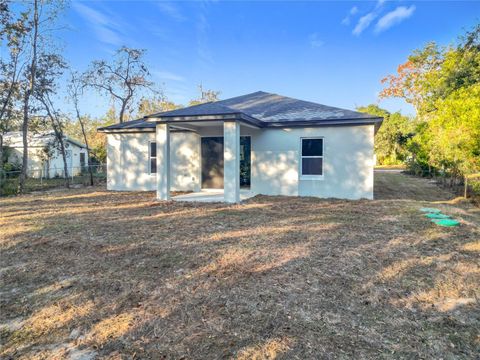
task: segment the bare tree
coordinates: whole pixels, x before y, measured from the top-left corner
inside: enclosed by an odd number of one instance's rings
[[[22,167],[19,182],[19,192],[22,193],[25,191],[25,182],[27,177],[28,155],[28,128],[29,120],[30,98],[34,90],[36,78],[37,50],[39,38],[39,0],[33,0],[33,16],[31,20],[31,59],[26,72],[27,86],[24,93],[23,104],[23,117],[22,126],[23,146]]]
[[[69,188],[70,183],[69,183],[68,160],[67,162],[66,151],[65,138],[63,128],[64,128],[63,119],[59,111],[55,109],[55,108],[49,94],[45,94],[39,99],[42,104],[47,115],[47,117],[54,132],[55,138],[58,145],[58,149],[61,154],[64,166],[64,184],[66,188]]]
[[[118,118],[120,123],[125,121],[126,114],[129,110],[136,96],[141,94],[145,90],[156,92],[153,88],[153,83],[149,81],[150,73],[143,59],[146,50],[129,48],[124,46],[117,50],[111,63],[104,60],[99,60],[93,61],[89,69],[84,76],[87,84],[100,92],[108,95],[120,103],[120,110]]]
[[[31,123],[36,117],[35,113],[39,104],[33,93],[36,92],[38,71],[37,66],[40,53],[45,53],[48,48],[52,47],[49,34],[56,29],[53,26],[58,18],[59,11],[63,9],[64,0],[32,0],[28,2],[16,2],[14,7],[11,7],[18,16],[17,28],[21,30],[22,37],[22,41],[16,43],[19,52],[17,61],[18,77],[16,82],[20,99],[22,116],[21,124],[23,147],[22,166],[18,188],[19,192],[25,192],[25,182],[27,177],[28,157],[28,133],[30,129]],[[1,10],[9,11],[8,4],[9,0],[0,0],[2,5]]]
[[[65,118],[61,113],[54,105],[52,98],[57,92],[57,81],[62,75],[67,66],[64,60],[59,54],[53,53],[42,53],[39,57],[36,71],[37,83],[32,94],[37,101],[42,105],[39,109],[45,111],[45,116],[54,132],[58,148],[62,156],[64,167],[65,185],[68,189],[69,185],[68,162],[66,156],[66,151],[64,129],[64,124]]]
[[[83,77],[75,72],[71,72],[71,78],[70,83],[67,89],[70,100],[74,106],[76,118],[80,125],[84,141],[87,148],[87,167],[89,172],[90,178],[90,185],[93,186],[94,185],[93,170],[90,164],[91,152],[88,141],[88,138],[84,121],[84,119],[81,115],[79,103],[81,97],[85,86],[85,82]]]
[[[209,89],[204,89],[203,85],[199,83],[198,88],[199,92],[199,96],[197,99],[193,99],[189,102],[189,106],[197,105],[200,104],[210,102],[218,101],[219,99],[220,91],[217,91]]]
[[[0,58],[0,151],[0,182],[3,177],[3,135],[14,128],[19,114],[15,107],[20,95],[19,89],[20,85],[19,78],[23,68],[22,58],[26,37],[28,30],[26,26],[27,14],[21,13],[18,18],[14,18],[13,13],[10,8],[10,3],[6,0],[0,0],[0,41],[2,46],[5,43],[8,55]],[[0,185],[0,192],[2,188]]]

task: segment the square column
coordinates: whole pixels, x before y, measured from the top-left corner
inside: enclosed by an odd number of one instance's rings
[[[228,203],[240,203],[240,124],[236,121],[232,121],[230,122],[224,122],[224,200]]]
[[[156,179],[157,189],[157,200],[170,200],[170,130],[168,124],[156,124],[156,147],[157,155],[156,159],[157,169]]]

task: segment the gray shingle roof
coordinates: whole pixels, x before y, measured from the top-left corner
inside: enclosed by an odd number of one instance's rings
[[[333,119],[362,119],[371,118],[374,116],[362,113],[314,103],[287,97],[275,94],[259,91],[254,93],[228,99],[170,111],[149,116],[150,117],[195,116],[218,114],[227,114],[242,113],[259,120],[263,122],[274,122],[322,120]]]
[[[126,130],[124,131],[132,130],[153,129],[155,128],[155,123],[146,121],[146,118],[141,118],[143,119],[139,119],[125,122],[108,126],[99,128],[98,130],[100,131],[117,130]]]
[[[122,129],[147,128],[154,127],[154,121],[159,120],[173,123],[179,121],[192,119],[205,120],[210,116],[219,116],[234,117],[245,120],[250,120],[256,125],[261,127],[284,126],[331,125],[371,124],[380,123],[382,118],[368,114],[319,104],[270,93],[260,91],[224,100],[206,103],[170,111],[150,115],[143,119],[133,121],[104,128],[105,130],[114,129]]]

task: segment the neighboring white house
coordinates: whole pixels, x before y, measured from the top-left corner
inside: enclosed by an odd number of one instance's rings
[[[53,132],[45,132],[36,134],[33,133],[28,135],[28,176],[35,178],[43,177],[47,178],[51,178],[64,175],[64,166],[63,159]],[[87,164],[87,150],[85,145],[75,140],[65,136],[65,143],[67,162],[68,176],[80,174]],[[4,134],[4,145],[7,149],[8,158],[7,162],[14,164],[21,164],[23,155],[23,138],[21,132],[12,132]]]
[[[151,115],[141,119],[98,129],[107,134],[107,189],[124,191],[157,190],[157,199],[169,199],[172,190],[197,192],[207,188],[223,189],[223,200],[227,202],[239,202],[242,194],[248,189],[248,196],[260,194],[356,199],[373,199],[374,135],[383,119],[379,117],[353,111],[336,108],[264,92],[257,92],[246,95]]]

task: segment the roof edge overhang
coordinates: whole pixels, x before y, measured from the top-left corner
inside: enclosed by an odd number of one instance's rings
[[[317,127],[340,126],[349,126],[372,125],[378,125],[383,122],[383,118],[375,117],[370,118],[352,119],[336,119],[314,120],[285,121],[281,121],[269,123],[265,123],[265,127],[269,128],[290,127]]]
[[[106,133],[130,133],[149,132],[154,132],[156,131],[154,127],[150,128],[133,128],[135,127],[128,128],[110,129],[107,127],[100,127],[102,128],[97,128],[97,132]]]
[[[80,142],[68,137],[66,137],[66,141],[71,143],[77,146],[78,147],[87,149],[86,148],[88,147],[84,144],[80,143]]]
[[[170,124],[173,128],[175,124],[210,121],[217,122],[240,121],[252,126],[259,128],[283,128],[306,127],[320,127],[343,126],[352,126],[375,125],[376,132],[383,121],[383,117],[375,117],[356,119],[340,119],[310,120],[288,121],[264,122],[242,113],[237,113],[233,114],[222,114],[195,116],[166,116],[158,117],[148,116],[144,118],[146,121],[159,123]],[[106,127],[96,129],[98,132],[109,133],[143,133],[156,132],[155,128],[136,128],[110,129]],[[190,131],[180,128],[171,130],[175,131]]]
[[[157,129],[153,128],[139,128],[117,129],[110,129],[98,128],[97,131],[98,132],[109,134],[126,133],[155,133]],[[177,127],[179,128],[175,127],[170,130],[173,132],[194,132],[193,130]]]
[[[164,123],[173,124],[177,123],[196,122],[201,122],[208,121],[217,122],[240,121],[244,122],[249,125],[259,128],[265,127],[265,123],[253,117],[247,115],[243,113],[240,112],[238,113],[199,115],[177,116],[159,116],[157,117],[153,115],[144,117],[145,120],[149,122]]]

